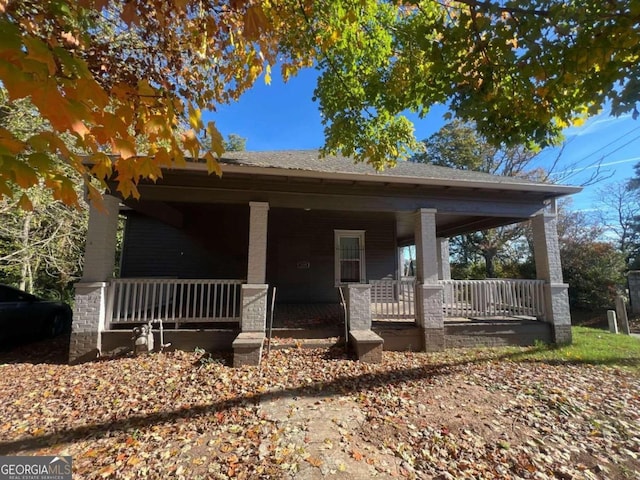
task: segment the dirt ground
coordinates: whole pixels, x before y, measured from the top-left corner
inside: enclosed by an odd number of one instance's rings
[[[574,363],[563,365],[516,361],[502,350],[454,351],[437,354],[385,352],[382,365],[359,364],[339,349],[289,349],[273,351],[260,367],[229,368],[229,358],[182,352],[126,357],[75,366],[64,365],[64,338],[52,343],[40,343],[0,353],[0,455],[73,455],[74,479],[126,478],[266,478],[313,479],[335,478],[504,479],[640,479],[640,376],[632,371]]]

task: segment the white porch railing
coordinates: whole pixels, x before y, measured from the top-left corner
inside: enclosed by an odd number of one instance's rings
[[[415,278],[411,277],[407,277],[399,280],[392,279],[372,280],[369,282],[371,286],[371,307],[373,319],[415,319]]]
[[[206,322],[239,321],[241,313],[240,302],[242,280],[180,279],[138,279],[125,278],[113,280],[110,284],[107,299],[107,322],[118,324],[140,323],[160,319],[164,322],[173,323],[178,327],[179,323]]]
[[[496,280],[445,280],[439,281],[444,287],[444,317],[484,317],[507,316],[529,316],[539,318],[544,317],[544,280],[537,280],[494,279]]]

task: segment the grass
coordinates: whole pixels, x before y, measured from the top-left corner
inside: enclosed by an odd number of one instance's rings
[[[541,361],[551,363],[563,363],[619,366],[640,372],[640,338],[619,334],[614,334],[604,330],[585,327],[572,326],[573,344],[559,346],[543,344],[537,345],[528,349],[515,352],[512,358],[517,361]]]

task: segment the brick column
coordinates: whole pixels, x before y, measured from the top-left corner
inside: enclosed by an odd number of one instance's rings
[[[568,285],[563,283],[561,263],[557,232],[557,225],[556,214],[544,212],[535,216],[532,220],[535,262],[537,278],[545,281],[545,321],[553,325],[553,338],[555,343],[568,343],[572,341],[570,313],[568,295]]]
[[[627,276],[629,295],[631,310],[633,314],[640,314],[640,271],[635,270],[633,271],[629,271]]]
[[[268,285],[264,284],[243,284],[241,291],[242,312],[241,313],[241,330],[244,332],[265,332],[266,328],[267,305]]]
[[[367,363],[380,363],[382,360],[382,356],[384,340],[371,330],[372,324],[371,297],[371,287],[367,284],[348,284],[347,293],[347,302],[349,325],[349,335],[351,344],[355,351],[358,360]]]
[[[266,325],[268,286],[265,282],[266,276],[267,230],[269,204],[265,202],[250,202],[248,259],[247,284],[242,285],[240,333],[233,343],[234,357],[234,366],[259,365],[265,337]]]
[[[416,319],[418,326],[422,328],[424,335],[424,351],[440,351],[444,349],[443,287],[438,283],[439,271],[438,244],[436,237],[436,209],[420,209],[415,215],[416,271]]]
[[[451,280],[450,256],[449,243],[449,238],[438,237],[437,240],[438,272],[438,280]],[[445,285],[443,292],[445,304],[451,304],[453,297],[453,289],[452,285]]]
[[[269,204],[265,202],[250,202],[249,236],[248,257],[248,263],[247,284],[264,284],[266,281],[266,263],[267,241],[267,229]]]
[[[450,258],[449,243],[449,238],[445,238],[439,237],[437,240],[438,273],[438,280],[450,280],[451,278]]]
[[[84,259],[83,276],[80,282],[75,285],[75,302],[73,316],[73,327],[70,340],[69,363],[78,363],[94,359],[100,355],[101,345],[101,332],[105,329],[106,297],[108,282],[112,277],[115,264],[116,235],[118,223],[119,199],[105,194],[104,199],[105,211],[99,211],[94,206],[90,206],[89,219]]]
[[[239,367],[249,365],[256,366],[260,364],[261,356],[265,338],[267,309],[268,284],[243,284],[241,292],[241,319],[240,323],[241,331],[232,344],[234,354],[233,367]]]
[[[371,300],[371,289],[369,284],[348,284],[346,301],[347,303],[349,323],[349,330],[370,330],[372,325]]]

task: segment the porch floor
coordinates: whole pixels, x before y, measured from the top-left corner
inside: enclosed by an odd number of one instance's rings
[[[274,310],[273,329],[321,329],[329,327],[337,327],[344,328],[344,312],[341,305],[337,303],[311,303],[307,304],[276,304]],[[446,317],[444,321],[445,325],[466,324],[490,324],[539,322],[535,317],[525,316],[515,316],[498,315],[484,318],[472,317]],[[410,327],[415,326],[415,321],[405,316],[398,318],[381,318],[376,315],[377,308],[373,308],[373,322],[375,326],[395,325],[399,327],[405,326]],[[266,320],[269,321],[269,315]]]
[[[307,329],[321,329],[327,327],[344,327],[344,313],[341,305],[337,303],[311,303],[309,304],[276,304],[274,309],[273,324],[274,329],[286,328]],[[267,322],[269,322],[271,312],[268,312]]]

